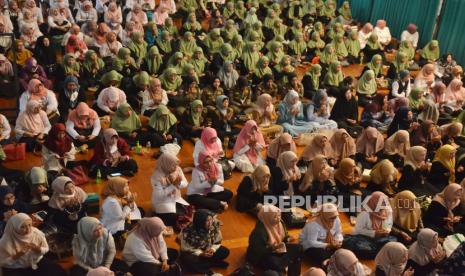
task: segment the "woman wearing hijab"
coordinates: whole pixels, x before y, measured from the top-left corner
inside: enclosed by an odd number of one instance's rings
[[[259,211],[263,205],[263,200],[265,195],[269,194],[269,185],[271,177],[271,173],[269,167],[265,165],[258,165],[250,176],[244,176],[237,190],[237,202],[236,207],[239,212],[247,212],[256,215]]]
[[[154,171],[151,177],[151,183],[153,188],[152,195],[152,209],[163,221],[167,226],[175,227],[176,225],[177,218],[185,213],[186,207],[190,204],[181,197],[181,189],[187,187],[188,183],[180,166],[180,161],[175,155],[168,153],[164,153],[157,159],[157,163]]]
[[[88,195],[80,187],[76,187],[71,179],[65,176],[58,176],[52,183],[53,193],[48,203],[53,222],[60,230],[69,233],[77,233],[77,224],[80,219],[86,216],[86,205],[85,201]]]
[[[168,248],[164,239],[163,236],[166,226],[160,218],[156,217],[152,217],[150,218],[143,218],[131,233],[129,234],[124,247],[123,254],[123,259],[130,267],[131,274],[135,276],[152,275],[156,275],[163,273],[177,275],[181,274],[179,266],[174,263],[179,253],[174,249]]]
[[[202,31],[202,27],[200,23],[197,20],[197,18],[194,12],[188,15],[186,20],[184,24],[182,26],[182,30],[184,33],[189,32],[196,35],[196,36],[200,35]]]
[[[462,123],[458,122],[451,122],[453,123],[446,124],[439,127],[439,131],[442,137],[441,140],[444,145],[447,144],[455,146],[460,145],[462,140],[461,139],[461,134],[463,130],[463,126]]]
[[[74,237],[72,242],[72,246],[75,265],[70,270],[70,275],[75,276],[83,276],[88,275],[88,272],[99,267],[104,267],[113,271],[125,273],[129,271],[127,265],[122,261],[115,258],[116,253],[115,242],[110,232],[105,228],[99,220],[93,217],[84,217],[78,222],[77,233]]]
[[[7,222],[4,233],[0,241],[0,247],[1,265],[3,274],[15,276],[26,275],[36,276],[43,275],[66,275],[66,272],[59,266],[44,256],[49,250],[47,242],[43,233],[32,225],[32,220],[27,214],[19,213],[12,216]]]
[[[333,171],[329,165],[328,165],[327,161],[323,155],[317,155],[308,166],[306,173],[301,183],[298,188],[298,193],[305,195],[311,195],[311,203],[313,204],[315,200],[318,195],[328,195],[335,196],[339,193],[334,183],[333,176]]]
[[[442,145],[440,132],[434,122],[430,120],[422,120],[419,127],[411,131],[410,136],[410,142],[411,146],[421,146],[427,149],[427,159],[433,159],[435,151]]]
[[[416,196],[412,192],[408,190],[403,191],[398,193],[391,199],[391,205],[393,213],[393,227],[392,232],[401,240],[406,244],[410,244],[417,236],[419,232],[423,227],[423,223],[421,217],[421,207]]]
[[[13,89],[12,87],[13,83],[14,73],[12,63],[2,54],[0,54],[0,89],[2,89],[3,93],[1,93],[5,96],[8,95],[4,92],[8,91],[12,91]]]
[[[260,57],[258,47],[255,43],[251,42],[247,42],[244,47],[241,59],[242,63],[241,65],[242,71],[243,74],[247,74],[252,73],[256,70],[257,63]]]
[[[213,56],[212,63],[210,67],[213,72],[217,74],[224,66],[226,62],[230,63],[234,65],[236,64],[236,59],[240,57],[236,56],[234,51],[232,47],[229,43],[224,43],[221,47],[218,53],[217,53]]]
[[[315,31],[314,31],[311,36],[307,43],[308,53],[308,59],[311,60],[315,57],[321,55],[321,54],[325,49],[326,44],[325,43],[323,39],[321,39],[319,32]]]
[[[282,153],[286,151],[291,151],[296,152],[296,145],[291,136],[287,133],[283,133],[271,141],[267,149],[267,155],[266,162],[268,166],[272,169],[276,168],[276,163],[278,158],[281,154]]]
[[[266,93],[264,93],[257,97],[256,108],[251,113],[253,121],[256,121],[259,128],[265,137],[270,138],[275,137],[283,131],[281,126],[277,125],[276,122],[278,116],[275,111],[273,103],[273,99],[271,95]]]
[[[439,43],[437,40],[433,40],[426,44],[425,46],[421,51],[421,58],[419,63],[422,65],[429,63],[434,63],[439,60],[440,56],[440,50]]]
[[[384,151],[384,157],[392,162],[396,168],[400,168],[404,165],[404,160],[407,154],[407,151],[410,147],[410,136],[408,131],[404,130],[399,130],[385,140]]]
[[[262,165],[266,163],[261,156],[262,149],[266,147],[264,139],[255,121],[249,119],[245,124],[238,136],[233,150],[234,152],[234,161],[237,168],[243,172],[252,173],[258,165]]]
[[[206,109],[204,109],[203,104],[201,100],[195,100],[190,103],[190,108],[186,110],[182,117],[181,126],[182,132],[184,137],[190,139],[194,144],[199,139],[204,128],[208,126],[209,123],[206,117]]]
[[[273,170],[271,175],[272,181],[270,186],[270,190],[273,195],[286,195],[290,196],[294,195],[294,190],[301,184],[301,180],[302,176],[300,170],[297,166],[298,158],[296,154],[292,151],[283,151],[279,156],[276,163],[276,169]]]
[[[436,151],[428,177],[428,181],[440,190],[447,186],[450,183],[455,183],[455,175],[457,171],[456,167],[455,156],[457,151],[455,147],[447,144],[442,146]]]
[[[30,171],[26,172],[25,177],[25,182],[29,189],[31,199],[30,204],[33,205],[37,205],[47,203],[49,199],[49,195],[51,195],[51,191],[50,191],[48,182],[47,173],[42,167],[33,167]]]
[[[357,83],[356,90],[358,97],[358,102],[361,106],[365,106],[369,104],[373,99],[376,95],[377,91],[377,85],[374,71],[370,70],[366,70],[363,74]]]
[[[96,87],[99,83],[102,76],[103,76],[105,64],[104,62],[97,54],[94,50],[90,50],[86,52],[84,60],[82,64],[83,68],[81,78],[83,81],[83,87],[86,88]]]
[[[332,91],[334,92],[330,94],[336,94],[335,89],[339,88],[344,78],[343,72],[342,71],[342,67],[340,62],[336,60],[336,61],[331,62],[329,66],[329,69],[324,78],[324,83],[326,87]]]
[[[404,70],[408,70],[410,66],[410,60],[407,55],[407,54],[401,51],[398,51],[396,55],[395,59],[390,65],[387,74],[387,78],[388,78],[392,80],[399,79],[400,72]]]
[[[160,105],[155,111],[150,118],[148,125],[149,131],[151,135],[150,139],[153,147],[160,147],[168,143],[176,143],[180,145],[182,144],[182,136],[178,133],[177,128],[177,119],[170,111],[166,106]]]
[[[363,128],[358,124],[358,106],[357,101],[353,95],[351,88],[345,86],[340,89],[338,96],[331,112],[330,119],[334,121],[338,124],[338,128],[343,128],[347,130],[354,137],[358,137],[361,133]]]
[[[102,90],[98,96],[96,103],[95,109],[100,116],[114,115],[120,105],[127,102],[126,95],[124,91],[114,86],[110,86]]]
[[[355,160],[361,164],[363,168],[367,169],[371,169],[378,161],[381,157],[383,152],[384,146],[384,138],[382,134],[374,127],[368,126],[363,130],[361,134],[358,138],[356,142],[356,151]]]
[[[332,153],[332,147],[330,143],[327,135],[322,133],[316,133],[312,138],[309,143],[305,148],[302,154],[301,159],[305,165],[307,165],[318,155],[322,155],[324,156],[332,162],[330,159],[331,159]]]
[[[318,64],[313,64],[310,69],[303,77],[302,82],[304,89],[304,97],[305,97],[309,99],[313,98],[314,94],[319,90],[321,83],[321,75],[322,67]]]
[[[427,151],[425,147],[419,146],[414,146],[407,150],[401,177],[399,180],[398,186],[400,190],[408,190],[412,191],[415,195],[419,196],[423,196],[425,195],[430,196],[435,194],[441,191],[434,185],[430,184],[430,182],[426,180],[426,176],[428,175],[431,164],[426,161],[427,155]]]
[[[293,243],[295,239],[289,236],[286,228],[281,219],[281,213],[280,209],[272,205],[267,204],[262,206],[257,216],[258,220],[254,228],[249,237],[249,243],[246,255],[246,259],[253,264],[259,266],[265,270],[271,270],[280,273],[286,274],[286,268],[288,275],[300,275],[300,255],[302,251],[302,245]]]
[[[332,149],[328,159],[332,159],[331,163],[332,167],[339,163],[342,159],[347,158],[353,158],[356,153],[356,145],[354,140],[345,129],[338,129],[334,131],[333,136],[329,139],[329,143]]]
[[[0,232],[3,234],[7,221],[13,216],[18,213],[28,213],[32,211],[29,205],[19,199],[17,199],[12,188],[8,186],[3,186],[3,184],[0,188]]]
[[[303,62],[305,59],[307,55],[307,43],[305,42],[303,34],[299,32],[294,35],[294,39],[289,43],[289,54],[294,57],[297,61]]]
[[[416,124],[413,120],[413,114],[409,107],[404,106],[399,108],[398,108],[391,123],[390,124],[388,129],[387,132],[388,137],[392,136],[395,133],[400,130],[405,130],[407,131],[411,129],[414,124]]]
[[[93,110],[84,102],[80,102],[76,107],[76,109],[70,112],[68,116],[68,120],[66,122],[66,130],[69,135],[73,138],[73,143],[77,146],[81,146],[85,144],[92,149],[96,143],[96,139],[99,134],[101,129],[100,120],[97,113]]]
[[[181,77],[176,71],[174,68],[168,68],[166,69],[165,69],[160,77],[161,84],[163,89],[166,90],[169,95],[174,94],[181,87],[182,81]]]
[[[363,49],[364,56],[364,60],[369,61],[367,60],[372,60],[373,57],[377,55],[381,55],[382,54],[384,49],[380,42],[378,35],[373,32],[368,38],[366,45]],[[360,37],[360,33],[359,31],[359,35]]]
[[[56,173],[60,173],[66,168],[72,168],[75,163],[75,155],[76,151],[71,138],[66,134],[66,128],[64,124],[59,123],[54,125],[51,129],[48,136],[46,138],[42,148],[42,158],[45,171],[55,171]]]
[[[234,126],[236,123],[235,111],[230,105],[230,101],[229,96],[221,95],[216,97],[215,103],[215,107],[210,117],[212,123],[212,127],[217,130],[219,136],[225,144],[227,146],[232,148],[234,144],[236,137],[241,130]]]
[[[221,165],[217,163],[211,152],[207,150],[198,154],[198,164],[194,169],[192,173],[192,179],[187,188],[188,201],[195,206],[202,208],[208,209],[215,212],[220,212],[225,211],[228,207],[228,203],[232,197],[232,192],[223,187],[224,182],[223,171]]]
[[[457,79],[453,79],[448,86],[445,92],[445,107],[452,111],[452,115],[456,115],[454,114],[458,112],[456,111],[461,111],[465,101],[465,88],[463,87],[463,83],[461,80]]]
[[[143,141],[146,139],[142,139],[140,131],[141,123],[139,117],[131,107],[128,103],[124,103],[119,106],[114,115],[111,121],[111,127],[117,131],[119,136],[125,139],[128,144],[134,145],[136,141],[140,141],[142,145],[145,145],[147,141]]]
[[[221,245],[222,240],[222,236],[220,228],[220,221],[217,219],[215,214],[205,209],[199,209],[194,213],[193,222],[180,233],[181,247],[181,259],[190,272],[203,274],[214,273],[210,270],[215,267],[225,268],[229,265],[225,260],[229,255],[229,250],[225,247]]]
[[[130,158],[130,149],[128,144],[123,138],[119,137],[117,131],[111,128],[104,129],[100,143],[98,142],[94,150],[94,154],[91,160],[92,166],[90,172],[90,176],[96,176],[99,170],[103,179],[108,175],[115,173],[121,173],[127,176],[133,176],[138,171],[138,167],[136,161]]]
[[[463,190],[461,185],[454,183],[446,185],[442,191],[434,196],[432,201],[428,208],[424,214],[423,219],[425,227],[429,228],[437,232],[440,238],[457,233],[464,233],[465,227],[461,216],[460,215],[460,206]]]
[[[302,230],[299,239],[306,256],[310,256],[310,258],[320,265],[324,262],[330,259],[333,254],[342,246],[343,239],[341,223],[337,206],[331,203],[325,203],[319,206],[319,211],[316,217],[316,219],[306,224]]]
[[[382,248],[384,244],[390,241],[396,241],[396,238],[390,235],[393,223],[392,220],[392,210],[389,203],[389,199],[383,192],[373,192],[366,202],[366,206],[357,217],[355,227],[353,234],[345,236],[344,248],[349,249],[362,258],[373,259],[378,251]]]
[[[130,191],[129,186],[129,182],[127,179],[120,177],[111,177],[103,189],[102,194],[101,221],[103,226],[117,239],[118,239],[125,233],[133,228],[141,218],[142,214],[135,201],[137,197],[137,194]]]
[[[195,144],[193,154],[194,165],[199,167],[199,154],[202,152],[207,152],[217,161],[225,155],[223,150],[221,141],[217,134],[216,129],[209,127],[205,127],[202,131],[200,138]]]
[[[423,66],[418,74],[415,79],[414,84],[417,87],[421,87],[425,89],[423,90],[428,90],[433,84],[436,78],[434,73],[435,69],[435,65],[431,63],[428,63]]]
[[[15,50],[14,52],[12,48],[7,52],[7,56],[10,61],[11,62],[17,61],[15,62],[20,66],[24,66],[26,62],[26,60],[33,56],[33,53],[25,47],[24,42],[23,40],[17,39],[15,41]]]
[[[35,100],[29,100],[27,103],[26,110],[19,113],[18,117],[16,121],[15,128],[16,139],[21,142],[26,143],[26,147],[27,151],[32,151],[38,146],[44,143],[46,135],[47,135],[51,128],[49,120],[46,113],[41,108],[41,103]]]
[[[241,78],[239,75],[238,71],[234,68],[234,64],[230,61],[226,61],[218,72],[217,77],[221,80],[222,84],[226,91],[230,91],[234,89],[239,83]]]
[[[19,111],[25,111],[26,109],[27,103],[33,100],[37,101],[41,105],[41,109],[45,111],[49,120],[51,120],[55,122],[59,120],[58,103],[56,96],[54,92],[46,88],[44,84],[40,80],[36,79],[31,79],[28,84],[28,89],[21,94],[19,101]]]
[[[35,79],[36,79],[43,83],[46,88],[48,89],[52,87],[52,83],[51,82],[48,78],[46,73],[44,69],[37,61],[34,57],[30,57],[32,58],[27,59],[25,65],[21,70],[19,74],[19,80],[21,87],[22,91],[27,91],[30,80]]]
[[[329,260],[328,265],[328,274],[326,275],[333,276],[343,275],[360,276],[369,275],[370,269],[367,268],[360,262],[352,251],[345,249],[337,249],[334,253]]]
[[[355,196],[359,196],[363,195],[364,191],[360,187],[362,172],[360,168],[356,164],[354,160],[350,158],[343,158],[339,164],[339,168],[335,170],[334,175],[334,179],[336,187],[339,192],[343,197],[344,206],[350,206],[350,197]]]
[[[427,275],[431,273],[435,272],[436,268],[440,267],[442,262],[446,258],[445,252],[442,247],[438,240],[438,233],[430,229],[426,228],[421,230],[420,230],[417,237],[417,241],[413,243],[408,252],[409,258],[407,265],[411,267],[414,271],[415,275]]]
[[[88,48],[84,40],[80,38],[76,35],[71,35],[68,40],[65,46],[65,53],[68,55],[72,56],[76,59],[80,61],[84,61],[85,54],[88,50]]]
[[[375,261],[376,269],[375,274],[382,276],[395,276],[399,275],[406,276],[413,276],[415,271],[411,268],[406,269],[406,267],[409,255],[408,254],[408,250],[402,243],[396,242],[389,242],[383,246],[376,256]]]
[[[88,88],[82,90],[78,80],[75,76],[70,75],[65,78],[63,82],[63,86],[61,91],[58,97],[58,108],[60,115],[64,118],[68,118],[70,112],[76,109],[78,105],[82,102],[86,102],[87,101],[85,92]]]
[[[370,173],[370,181],[367,186],[367,189],[371,191],[380,191],[392,197],[395,193],[397,179],[398,175],[398,171],[394,165],[391,161],[387,159],[383,159],[383,160],[376,164],[373,168]]]
[[[313,131],[316,131],[324,129],[336,129],[338,124],[334,121],[329,119],[330,117],[330,108],[329,103],[328,96],[325,90],[319,89],[321,90],[316,91],[312,99],[312,103],[308,107],[306,111],[306,118],[307,122],[313,126]],[[287,94],[295,92],[294,90],[290,90]]]

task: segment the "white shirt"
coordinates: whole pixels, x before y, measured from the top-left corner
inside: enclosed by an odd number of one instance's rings
[[[42,146],[42,158],[44,166],[44,169],[47,171],[53,170],[54,171],[61,172],[63,168],[64,169],[61,161],[56,157],[56,153],[55,153],[44,146]],[[68,161],[74,161],[75,159],[76,150],[75,149],[74,144],[71,144],[71,148],[70,152],[65,152],[63,162],[65,166]]]
[[[150,92],[147,90],[143,90],[145,91],[141,92],[142,99],[141,114],[143,115],[145,111],[149,110],[153,110],[157,108],[158,106],[159,105],[154,105],[154,101],[152,97]],[[167,105],[169,100],[166,92],[163,88],[162,90],[162,98],[160,104],[161,105]]]
[[[133,233],[131,233],[126,240],[125,245],[123,251],[123,260],[130,266],[138,261],[146,263],[150,263],[161,264],[160,260],[155,259],[151,251],[147,246],[143,240]],[[162,233],[158,238],[159,247],[160,247],[159,253],[162,261],[164,260],[168,260],[167,249],[166,243],[164,239]]]
[[[67,120],[65,126],[66,124],[66,130],[69,135],[75,140],[78,135],[79,137],[79,133],[75,130],[75,126],[73,121],[69,120]],[[100,119],[96,119],[94,123],[93,128],[91,135],[96,136],[96,138],[99,134],[101,129],[101,126]]]
[[[46,112],[48,114],[55,112],[59,114],[58,109],[58,102],[56,96],[53,91],[47,90],[47,94],[42,98],[39,101]],[[19,110],[20,112],[25,111],[27,104],[29,101],[31,97],[31,93],[28,91],[26,91],[21,94],[19,101]]]
[[[116,46],[117,44],[116,48],[115,46],[116,54],[112,52],[108,43],[105,43],[100,47],[99,52],[102,58],[109,57],[116,57],[119,50],[119,49],[123,47],[121,43],[122,42],[116,41]]]
[[[396,81],[392,83],[392,96],[396,98],[404,97],[408,97],[411,91],[411,85],[410,81],[408,82],[407,87],[405,92],[398,93],[399,89],[399,81]]]
[[[187,188],[187,195],[191,195],[196,194],[205,195],[209,192],[219,192],[224,191],[224,186],[223,188],[224,180],[223,171],[221,165],[216,164],[218,173],[218,178],[216,182],[213,186],[208,182],[206,177],[204,173],[197,168],[192,171],[192,179]]]
[[[154,179],[152,174],[151,182],[153,190],[152,191],[152,208],[155,213],[176,213],[176,203],[179,203],[183,205],[189,205],[189,203],[182,198],[180,190],[188,186],[188,182],[183,173],[182,169],[178,169],[179,173],[182,173],[182,179],[179,188],[173,185],[164,186],[158,181]]]
[[[416,48],[418,44],[419,38],[419,34],[420,33],[416,32],[413,34],[412,34],[406,30],[404,30],[401,35],[401,41],[410,41],[412,44],[414,48]]]
[[[387,26],[382,29],[375,27],[373,33],[377,34],[380,42],[383,45],[388,45],[391,41],[392,37],[389,29]]]
[[[3,139],[9,139],[10,137],[11,132],[11,128],[9,123],[7,119],[4,115],[0,114],[0,123],[2,131],[1,130],[1,135]]]
[[[17,118],[14,130],[15,130],[16,139],[20,139],[26,131],[31,132],[31,129],[28,128],[20,122],[18,121],[19,115],[18,118]],[[34,133],[34,135],[38,135],[42,133],[44,134],[48,134],[49,130],[50,132],[51,126],[50,121],[49,121],[47,116],[46,115],[44,111],[41,116],[41,118],[44,125],[44,128],[41,133]]]
[[[327,234],[327,230],[321,225],[315,221],[313,221],[306,224],[302,230],[300,234],[300,243],[305,251],[309,248],[326,248],[328,244],[325,242]],[[331,231],[336,241],[343,241],[343,238],[341,224],[339,217],[335,221],[334,225],[331,230]]]
[[[45,238],[44,234],[39,230],[34,228],[33,231],[35,231],[41,235],[41,243],[40,252],[38,253],[33,252],[35,251],[29,250],[23,255],[17,259],[13,259],[13,256],[10,256],[5,259],[0,260],[0,266],[3,267],[16,269],[14,268],[30,268],[30,260],[33,259],[36,266],[38,264],[43,257],[49,250],[49,247]]]
[[[365,33],[361,30],[358,33],[358,41],[359,39],[361,49],[364,49],[370,36],[371,36],[372,32],[371,32],[367,34]]]
[[[195,144],[193,155],[194,163],[195,166],[199,166],[198,159],[200,153],[205,151],[205,147],[202,141],[199,138]],[[218,137],[217,139],[217,143],[222,150],[222,143],[220,139]]]
[[[375,236],[375,229],[374,231],[372,227],[372,223],[369,212],[363,211],[357,216],[356,221],[356,223],[355,228],[353,234],[365,235],[366,236],[374,238]],[[391,231],[393,223],[392,212],[393,211],[389,211],[388,213],[388,217],[383,223],[383,229],[389,231]]]
[[[133,209],[128,206],[121,207],[120,203],[114,198],[110,196],[105,199],[102,205],[102,209],[101,220],[102,224],[110,233],[114,234],[119,231],[123,231],[125,228],[125,222],[127,217],[129,216],[131,220],[137,219],[141,219],[141,213],[134,202]]]

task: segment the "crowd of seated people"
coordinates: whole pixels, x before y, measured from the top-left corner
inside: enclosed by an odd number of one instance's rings
[[[219,213],[231,212],[230,205],[256,219],[245,254],[246,262],[268,275],[423,275],[463,275],[465,247],[459,244],[451,255],[446,255],[441,243],[450,235],[465,234],[465,122],[463,70],[451,53],[441,53],[437,39],[421,45],[417,26],[410,23],[395,44],[386,20],[380,19],[373,25],[353,19],[349,1],[321,0],[300,1],[212,0],[77,1],[55,0],[36,2],[11,0],[0,9],[0,33],[14,33],[14,41],[0,36],[0,94],[18,88],[18,113],[13,125],[0,113],[0,144],[25,143],[25,150],[41,157],[41,165],[20,173],[0,166],[0,265],[3,275],[135,275],[182,275],[189,272],[212,275],[215,269],[227,268],[230,251],[223,243]],[[131,178],[140,171],[131,149],[138,146],[160,148],[150,181],[152,189],[151,211],[139,208],[137,194],[130,189]],[[46,222],[71,237],[73,266],[66,271],[50,258],[48,236],[33,224],[32,213],[47,211]],[[78,184],[71,170],[79,170],[91,178],[105,178],[97,219],[89,216],[88,194]],[[264,196],[288,197],[309,196],[314,218],[299,217],[294,209],[282,209],[264,202]],[[355,230],[345,232],[337,205],[314,200],[321,195],[341,196],[339,204],[348,205],[354,195],[367,202],[364,209],[347,213]],[[189,182],[178,156],[186,142],[194,144],[192,176]],[[235,195],[226,185],[233,169],[243,173]],[[164,236],[177,233],[179,248],[168,248]],[[77,162],[76,153],[90,149],[92,157]],[[301,272],[301,262],[308,258],[316,267]],[[299,237],[290,236],[288,228],[302,228]],[[369,268],[360,261],[374,258],[374,267]],[[356,75],[347,73],[346,67],[359,68]],[[296,141],[304,143],[303,152],[297,150]]]

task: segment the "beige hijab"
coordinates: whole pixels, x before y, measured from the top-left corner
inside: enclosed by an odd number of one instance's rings
[[[262,207],[258,213],[257,217],[263,224],[265,228],[268,235],[268,245],[273,246],[283,243],[286,236],[286,232],[283,225],[281,221],[275,224],[274,218],[276,214],[281,214],[280,209],[273,205],[267,204],[262,206]],[[279,250],[279,253],[283,253],[287,251],[285,246]]]
[[[357,140],[356,145],[356,149],[357,153],[362,153],[364,156],[369,157],[374,155],[380,151],[384,148],[384,137],[376,128],[372,127],[366,127],[363,131],[359,138]]]
[[[441,245],[438,241],[438,233],[428,228],[423,228],[425,229],[421,229],[417,236],[417,241],[412,244],[408,251],[409,255],[409,259],[414,261],[421,266],[424,266],[428,264],[434,259],[438,256],[443,254],[443,249]]]
[[[302,159],[306,161],[312,161],[315,156],[320,154],[324,156],[328,157],[332,155],[332,150],[328,137],[324,134],[317,134],[311,139],[310,144],[306,146],[302,155]],[[323,142],[326,138],[326,142],[324,144]]]
[[[397,242],[389,242],[382,247],[382,249],[378,253],[375,260],[376,267],[380,269],[384,272],[386,276],[397,276],[401,275],[405,269],[407,260],[408,252],[407,248],[401,243]]]
[[[306,173],[299,187],[299,190],[303,192],[304,191],[311,187],[313,180],[320,180],[323,173],[327,173],[329,176],[329,178],[332,178],[331,168],[327,163],[325,156],[321,155],[318,155],[314,157],[312,161],[308,166]]]
[[[448,210],[448,216],[451,218],[455,216],[452,210],[456,208],[461,202],[461,198],[456,198],[457,193],[460,193],[462,195],[463,191],[463,187],[456,183],[451,183],[444,188],[442,192],[439,193],[434,196],[433,200],[438,202]]]
[[[393,212],[393,220],[394,224],[398,226],[404,230],[407,230],[411,233],[415,232],[418,228],[421,216],[421,209],[416,196],[411,191],[405,190],[404,191],[397,193],[390,201]]]
[[[86,200],[87,196],[86,192],[82,188],[75,186],[74,187],[72,194],[66,194],[64,190],[65,190],[65,186],[69,183],[73,183],[72,179],[66,176],[59,176],[54,180],[52,184],[53,194],[48,203],[49,207],[56,209],[63,210],[69,202],[75,201],[81,203],[82,203]]]
[[[335,171],[334,176],[335,180],[337,180],[343,184],[347,186],[351,186],[355,184],[357,177],[358,179],[361,175],[360,170],[361,169],[356,166],[355,161],[351,158],[346,158],[342,159],[337,170]]]
[[[408,131],[404,130],[398,130],[398,131],[389,137],[385,142],[384,149],[384,153],[388,154],[389,155],[395,155],[397,154],[405,158],[407,151],[410,147],[410,139]]]
[[[408,149],[404,160],[404,166],[409,165],[414,169],[418,169],[424,164],[426,156],[427,150],[427,149],[421,146],[413,146]]]
[[[348,133],[345,129],[337,129],[334,133],[329,142],[332,148],[332,153],[331,157],[338,161],[355,155],[356,151],[356,146],[354,140]]]
[[[384,159],[378,163],[374,166],[370,173],[371,181],[376,184],[378,185],[382,185],[397,180],[398,171],[397,170],[391,161],[387,159]]]
[[[266,165],[258,165],[252,174],[251,177],[254,191],[262,192],[266,190],[265,187],[267,187],[269,183],[269,178],[268,179],[268,181],[264,181],[264,180],[266,176],[270,177],[271,173],[269,167]]]
[[[300,179],[301,175],[299,168],[295,165],[294,167],[290,166],[291,161],[296,160],[297,160],[297,156],[294,152],[290,151],[286,151],[282,153],[281,153],[277,160],[277,167],[280,168],[283,175],[283,180],[290,182],[296,181],[296,180]]]

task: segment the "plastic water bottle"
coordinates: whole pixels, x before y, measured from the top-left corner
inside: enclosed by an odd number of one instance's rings
[[[102,181],[102,177],[100,169],[98,169],[96,176],[96,184],[100,184]]]
[[[141,149],[139,141],[136,142],[135,153],[139,155],[141,153]]]

